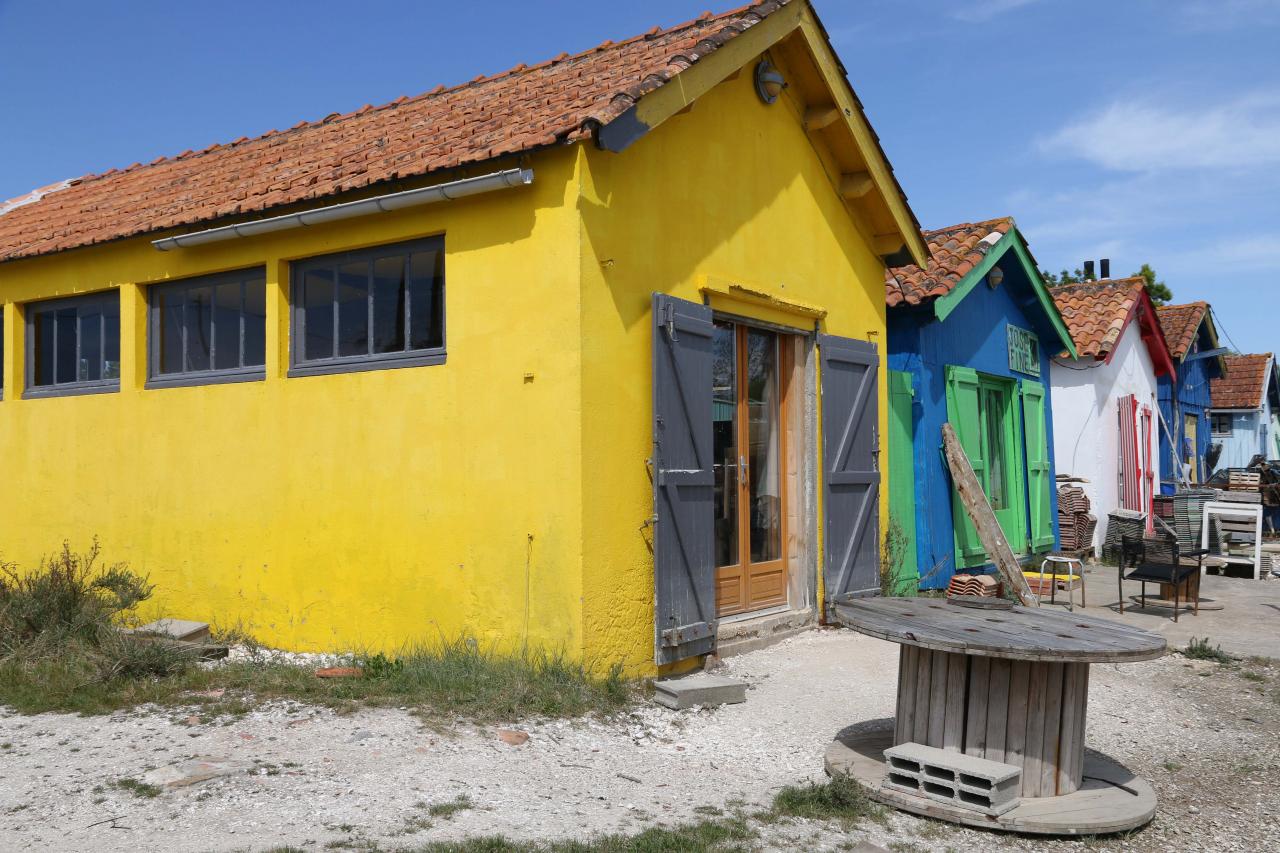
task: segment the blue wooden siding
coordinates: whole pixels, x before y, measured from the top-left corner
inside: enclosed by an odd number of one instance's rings
[[[999,264],[1005,275],[1003,283],[994,289],[981,281],[943,322],[936,321],[932,308],[891,308],[888,313],[888,368],[912,374],[916,393],[913,405],[913,456],[916,492],[917,561],[923,589],[944,588],[956,570],[950,474],[942,453],[941,426],[947,421],[946,366],[959,364],[990,375],[1021,380],[1034,378],[1010,371],[1006,328],[1010,324],[1035,331],[1041,343],[1041,381],[1045,389],[1045,413],[1051,484],[1056,471],[1052,464],[1054,444],[1052,406],[1049,378],[1050,356],[1064,347],[1038,300],[1019,261],[1008,255]],[[1057,488],[1050,488],[1050,508],[1055,544],[1060,541],[1057,519]],[[1021,476],[1026,480],[1025,459]]]
[[[1179,463],[1170,440],[1170,430],[1180,443],[1185,440],[1183,429],[1184,416],[1193,415],[1197,418],[1197,437],[1194,455],[1198,482],[1202,482],[1212,473],[1206,470],[1205,458],[1212,441],[1209,413],[1211,407],[1210,380],[1220,374],[1219,360],[1215,358],[1185,360],[1177,365],[1177,385],[1166,376],[1158,377],[1158,402],[1164,425],[1160,426],[1161,487],[1163,493],[1172,494],[1179,482]],[[1211,346],[1206,329],[1202,324],[1198,338],[1188,352],[1189,356]]]
[[[1258,411],[1252,412],[1223,412],[1218,417],[1230,418],[1231,428],[1229,432],[1224,434],[1213,434],[1212,443],[1222,445],[1222,450],[1215,466],[1215,470],[1246,467],[1256,455],[1268,452],[1268,430]]]

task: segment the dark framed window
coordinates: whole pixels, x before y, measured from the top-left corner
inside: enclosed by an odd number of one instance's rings
[[[307,259],[292,264],[291,375],[307,375],[444,363],[445,359],[444,322],[444,238],[438,237]]]
[[[1233,415],[1230,413],[1211,413],[1211,430],[1212,434],[1222,436],[1231,434],[1233,430]]]
[[[118,391],[120,372],[120,298],[117,289],[84,296],[71,297],[30,304],[26,310],[26,387],[23,397],[38,397]]]
[[[260,268],[212,275],[149,287],[149,367],[147,387],[167,387],[257,380],[265,377],[265,272]]]

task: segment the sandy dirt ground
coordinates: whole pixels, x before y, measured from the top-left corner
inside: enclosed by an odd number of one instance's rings
[[[725,662],[725,672],[751,683],[747,703],[710,710],[672,711],[648,705],[615,721],[548,721],[511,727],[528,733],[528,742],[511,746],[493,729],[457,723],[430,728],[403,709],[372,710],[346,715],[286,702],[202,724],[185,709],[144,710],[99,717],[0,714],[0,850],[82,851],[264,850],[281,844],[317,850],[336,843],[408,850],[423,842],[497,833],[513,839],[583,839],[600,832],[634,832],[653,825],[705,819],[712,809],[755,811],[784,785],[823,780],[822,753],[839,728],[892,715],[898,647],[845,631],[821,629]],[[1153,782],[1161,801],[1155,823],[1129,836],[1088,842],[1088,849],[1213,851],[1280,850],[1280,668],[1254,662],[1231,668],[1172,656],[1147,663],[1093,667],[1088,742]],[[897,851],[952,849],[958,851],[1085,849],[1085,842],[1020,839],[894,814],[886,827],[870,824],[854,830],[821,821],[786,821],[760,826],[759,849],[847,850],[863,839]],[[161,783],[191,772],[196,758],[216,777],[145,798],[119,785],[122,778]],[[466,795],[474,806],[447,817],[428,817],[426,806]]]

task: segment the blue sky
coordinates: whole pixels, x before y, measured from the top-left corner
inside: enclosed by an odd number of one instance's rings
[[[1280,0],[816,0],[816,6],[925,228],[1007,214],[1015,215],[1041,265],[1056,270],[1108,255],[1117,274],[1151,262],[1179,300],[1208,299],[1228,336],[1244,351],[1280,349],[1280,60]],[[648,0],[642,3],[602,3],[597,0],[470,0],[466,3],[363,1],[164,3],[135,0],[122,4],[68,0],[0,0],[0,200],[48,183],[289,125],[550,57],[727,7],[707,0]]]

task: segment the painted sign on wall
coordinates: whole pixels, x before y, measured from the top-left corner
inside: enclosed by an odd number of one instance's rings
[[[1031,331],[1009,324],[1007,328],[1008,350],[1008,361],[1010,370],[1037,377],[1041,376],[1040,357],[1040,349],[1037,336]]]

